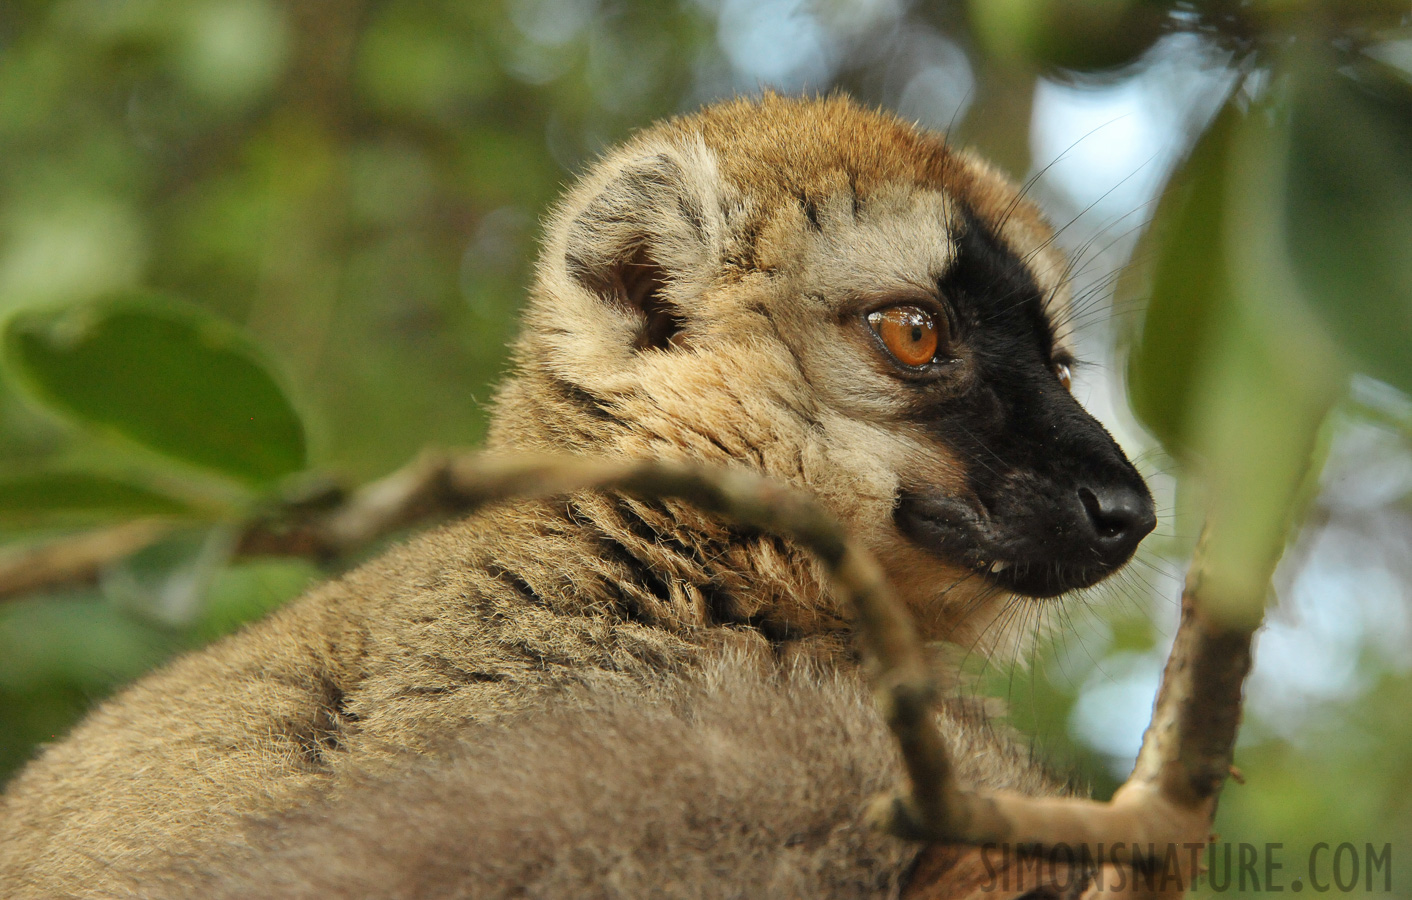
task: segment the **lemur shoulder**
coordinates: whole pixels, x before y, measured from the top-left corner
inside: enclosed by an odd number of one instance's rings
[[[738,638],[704,650],[699,666],[629,689],[581,684],[527,715],[461,726],[428,752],[407,753],[375,769],[347,767],[324,795],[252,825],[144,880],[132,894],[146,900],[276,897],[286,900],[561,897],[638,898],[804,897],[831,900],[892,897],[958,900],[1059,900],[1090,888],[1093,874],[1080,866],[1018,865],[1005,852],[951,848],[922,851],[862,823],[859,801],[896,787],[902,779],[896,748],[858,671],[824,667],[804,656],[781,667],[764,639]],[[962,782],[971,787],[1050,795],[1066,793],[1020,743],[990,723],[982,702],[951,695],[937,716]]]
[[[771,96],[725,103],[648,128],[595,166],[552,213],[510,374],[495,399],[490,444],[499,450],[674,458],[750,467],[815,493],[874,553],[929,637],[992,649],[1007,642],[1001,610],[1091,584],[1123,565],[1154,522],[1150,494],[1122,451],[1067,391],[1066,268],[1041,215],[1004,177],[936,135],[844,99],[798,100]],[[448,731],[535,710],[578,685],[625,689],[699,667],[703,648],[725,631],[758,634],[777,648],[834,647],[846,666],[848,620],[815,561],[790,543],[722,523],[683,504],[584,492],[559,500],[503,506],[421,536],[307,595],[265,620],[142,679],[95,709],[69,736],[44,750],[8,787],[0,811],[0,880],[14,897],[98,896],[201,849],[243,821],[282,810],[368,760],[434,746]]]

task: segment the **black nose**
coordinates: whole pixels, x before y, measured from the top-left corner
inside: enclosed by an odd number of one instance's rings
[[[1087,537],[1104,562],[1116,566],[1127,560],[1140,542],[1155,526],[1155,515],[1150,497],[1146,492],[1125,486],[1084,487],[1077,489],[1078,498],[1086,514],[1085,519],[1089,533]]]

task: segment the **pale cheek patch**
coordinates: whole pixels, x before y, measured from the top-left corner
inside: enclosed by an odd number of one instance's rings
[[[642,354],[634,370],[602,379],[603,388],[614,395],[620,417],[628,425],[618,437],[618,451],[629,454],[698,458],[725,465],[746,463],[788,481],[799,483],[801,448],[809,439],[807,399],[809,392],[783,346],[758,342],[711,349]]]
[[[876,550],[906,540],[898,531],[892,518],[900,490],[932,491],[962,498],[970,498],[965,469],[945,448],[914,429],[870,423],[831,412],[820,417],[812,440],[807,446],[804,461],[805,480],[868,546]],[[928,564],[932,569],[941,564],[929,556]]]
[[[890,526],[891,511],[899,484],[899,471],[912,449],[906,440],[889,429],[829,412],[819,418],[815,435],[805,449],[804,473],[807,483],[859,534]]]

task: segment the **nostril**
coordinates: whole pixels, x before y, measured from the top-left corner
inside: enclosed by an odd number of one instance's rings
[[[1101,487],[1096,490],[1088,487],[1079,487],[1078,495],[1099,546],[1128,553],[1151,531],[1155,524],[1151,503],[1144,493],[1125,487]]]
[[[1112,538],[1120,536],[1127,530],[1128,522],[1122,514],[1114,515],[1112,510],[1105,507],[1095,492],[1085,487],[1079,489],[1080,500],[1088,516],[1091,525],[1100,538]]]

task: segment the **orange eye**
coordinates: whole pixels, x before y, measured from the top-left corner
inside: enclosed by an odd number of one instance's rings
[[[1054,367],[1055,373],[1063,387],[1068,391],[1072,391],[1071,380],[1071,371],[1069,365],[1064,363],[1056,363]]]
[[[910,305],[902,305],[883,309],[870,313],[866,320],[892,355],[902,364],[912,367],[922,366],[933,361],[941,343],[940,329],[934,315],[919,307]]]

